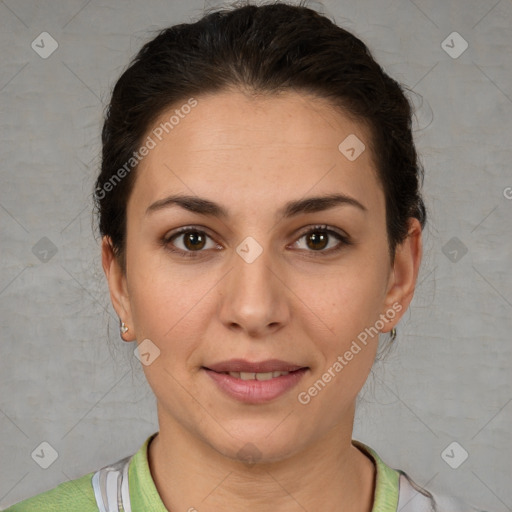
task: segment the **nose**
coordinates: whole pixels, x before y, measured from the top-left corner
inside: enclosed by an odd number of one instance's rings
[[[233,253],[233,267],[222,282],[222,298],[219,310],[219,315],[222,322],[228,329],[240,332],[254,338],[261,338],[279,330],[288,322],[290,314],[287,296],[287,288],[283,281],[282,273],[271,259],[269,250],[264,250],[259,256],[252,261],[241,256],[237,253]]]

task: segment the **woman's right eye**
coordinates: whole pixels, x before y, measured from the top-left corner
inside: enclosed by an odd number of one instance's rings
[[[186,257],[196,257],[198,252],[199,253],[204,251],[202,250],[219,248],[219,245],[205,232],[196,228],[186,227],[187,228],[182,228],[176,232],[166,235],[162,241],[165,248],[172,252],[180,254]]]

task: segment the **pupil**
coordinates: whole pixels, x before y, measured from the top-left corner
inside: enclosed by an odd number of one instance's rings
[[[203,247],[204,245],[204,238],[200,233],[196,232],[190,232],[185,238],[185,244],[188,249],[199,249]]]
[[[328,238],[325,233],[315,232],[311,233],[308,240],[308,244],[310,248],[315,249],[321,249],[327,246],[327,238]]]

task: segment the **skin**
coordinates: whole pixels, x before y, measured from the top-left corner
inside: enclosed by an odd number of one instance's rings
[[[385,197],[377,177],[365,127],[338,112],[323,100],[294,92],[264,97],[228,91],[198,98],[198,105],[141,161],[127,210],[126,273],[122,270],[105,236],[101,253],[115,311],[130,329],[122,336],[125,341],[150,339],[160,350],[160,356],[143,369],[157,400],[160,432],[149,448],[150,470],[163,501],[168,510],[269,510],[289,511],[318,510],[371,511],[375,481],[374,463],[351,443],[356,399],[371,369],[377,349],[377,335],[305,406],[296,397],[315,383],[362,332],[398,303],[402,309],[381,330],[387,332],[398,323],[412,299],[422,254],[421,227],[417,219],[410,219],[408,238],[398,247],[393,265],[389,258],[385,218]],[[277,358],[310,368],[296,387],[273,401],[258,405],[241,403],[223,394],[200,367],[233,358],[255,361]],[[367,211],[348,204],[280,219],[275,214],[289,201],[332,194],[342,193],[359,201]],[[228,211],[226,219],[198,214],[175,205],[146,214],[148,206],[174,193],[197,196],[216,202]],[[195,259],[171,252],[160,241],[183,226],[201,227],[210,237]],[[327,248],[313,244],[304,233],[320,223],[349,236],[353,245],[341,245],[341,250],[328,253],[341,242],[331,234]],[[366,150],[354,161],[349,161],[337,147],[351,133],[366,143]],[[264,252],[249,264],[235,250],[248,235],[255,239]],[[246,464],[238,454],[249,443],[257,449],[257,464]],[[183,235],[173,240],[175,248],[192,252]],[[176,105],[154,123],[168,120]]]

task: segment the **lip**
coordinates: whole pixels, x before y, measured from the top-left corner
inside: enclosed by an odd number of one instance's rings
[[[272,401],[283,395],[297,385],[307,371],[306,367],[275,359],[258,362],[254,362],[238,359],[233,359],[202,368],[224,394],[238,401],[249,404],[260,404]],[[254,379],[248,380],[243,380],[222,372],[234,372],[265,373],[273,371],[286,371],[291,373],[262,381]]]
[[[275,371],[287,371],[292,372],[305,367],[277,359],[271,359],[258,362],[253,362],[242,359],[232,359],[210,365],[205,368],[218,373],[225,372],[250,372],[259,373]]]

